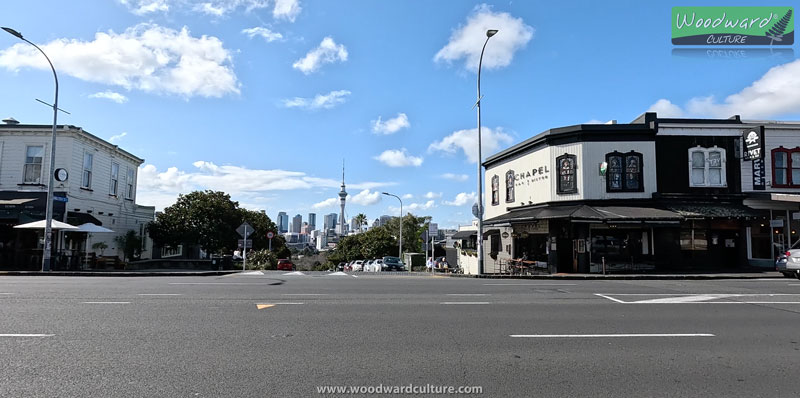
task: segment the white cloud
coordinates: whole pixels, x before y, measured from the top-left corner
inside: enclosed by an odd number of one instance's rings
[[[402,194],[402,199],[412,199],[414,196],[411,194],[404,194],[403,196]]]
[[[308,98],[296,97],[289,99],[284,99],[283,102],[284,107],[291,108],[300,108],[312,110],[321,109],[330,109],[345,102],[347,97],[352,93],[347,90],[339,90],[337,91],[332,91],[327,94],[318,94],[313,98]]]
[[[660,99],[649,109],[659,112],[659,116],[670,117],[687,115],[688,116],[726,118],[736,114],[740,115],[746,119],[753,119],[772,118],[784,115],[795,115],[800,114],[800,60],[795,60],[791,62],[770,68],[765,74],[748,86],[736,93],[730,95],[719,101],[713,96],[698,96],[691,99],[682,108],[666,99]]]
[[[427,192],[424,196],[425,198],[430,199],[437,199],[442,197],[442,193],[441,192],[437,193],[433,192]]]
[[[668,118],[678,118],[683,116],[683,112],[680,107],[672,103],[666,99],[660,99],[652,105],[651,105],[647,112],[656,112],[659,117]]]
[[[268,42],[279,40],[283,38],[282,34],[275,32],[273,32],[269,29],[262,27],[254,27],[250,28],[244,29],[240,32],[246,35],[251,39],[256,36],[260,36]]]
[[[460,26],[454,30],[447,45],[440,49],[434,57],[434,61],[450,63],[463,60],[465,68],[473,71],[477,71],[481,51],[486,38],[486,31],[490,29],[499,29],[498,33],[490,39],[491,43],[486,46],[482,67],[492,69],[508,66],[511,62],[515,53],[522,48],[532,39],[534,32],[532,27],[525,24],[521,18],[516,18],[508,13],[500,12],[493,12],[490,6],[483,4],[476,7],[468,18],[466,24]]]
[[[403,210],[404,214],[415,211],[423,210],[427,210],[436,207],[434,200],[430,200],[423,203],[413,203],[403,206]],[[389,212],[394,213],[400,213],[400,207],[389,206]]]
[[[348,53],[344,45],[338,44],[330,37],[325,37],[322,41],[319,46],[310,51],[302,58],[294,63],[293,67],[307,75],[317,71],[323,64],[332,63],[339,61],[342,62],[346,61],[348,57]]]
[[[256,9],[268,8],[270,2],[266,0],[213,0],[211,1],[185,1],[186,5],[190,6],[193,11],[198,12],[216,17],[221,17],[243,7],[246,13]]]
[[[377,191],[372,191],[365,189],[360,192],[348,200],[350,202],[361,205],[366,206],[373,205],[381,201],[381,193]]]
[[[444,205],[455,206],[462,206],[468,204],[472,204],[478,201],[475,192],[467,193],[463,192],[458,194],[457,194],[453,201],[443,201]]]
[[[302,9],[299,4],[299,0],[276,0],[275,5],[273,11],[273,17],[277,19],[284,19],[289,21],[294,22],[297,16]]]
[[[333,208],[339,205],[339,199],[334,197],[335,198],[330,198],[325,200],[321,202],[316,203],[312,205],[312,208],[317,210],[327,208]]]
[[[133,13],[140,16],[156,12],[167,12],[169,9],[168,0],[118,0],[124,5]]]
[[[466,181],[469,177],[468,175],[464,174],[445,173],[440,176],[440,177],[444,179],[447,179],[455,181]]]
[[[412,166],[419,167],[423,162],[423,158],[410,155],[404,147],[400,150],[387,150],[373,158],[388,166],[393,167],[403,167]]]
[[[428,151],[441,151],[450,154],[454,154],[461,150],[467,158],[470,163],[476,163],[478,158],[477,139],[477,128],[457,131],[437,142],[430,144]],[[513,140],[511,136],[503,132],[502,128],[493,129],[486,127],[482,127],[482,154],[484,158],[494,153],[503,145],[510,144]]]
[[[179,194],[208,189],[222,191],[230,194],[235,199],[240,198],[251,199],[261,197],[270,192],[323,188],[339,190],[341,182],[337,180],[310,176],[303,172],[276,169],[266,170],[226,165],[221,166],[205,161],[193,162],[194,170],[184,171],[173,166],[161,172],[152,164],[144,165],[139,169],[137,199],[141,204],[154,205],[159,209],[172,204]],[[358,182],[348,184],[348,187],[363,190],[395,185],[391,182]]]
[[[185,26],[179,31],[152,24],[139,24],[118,34],[112,31],[96,33],[93,41],[83,41],[75,39],[57,39],[41,46],[57,66],[59,72],[82,80],[150,92],[176,94],[188,97],[196,96],[213,97],[239,93],[239,85],[231,63],[230,51],[225,49],[221,40],[212,36],[193,37]],[[0,66],[15,71],[25,66],[49,70],[48,64],[36,49],[24,43],[18,43],[0,52]]]
[[[95,93],[88,96],[90,98],[97,98],[108,99],[117,103],[120,104],[124,103],[128,101],[127,97],[119,93],[108,90],[107,91]]]
[[[377,120],[372,120],[372,131],[377,134],[381,134],[388,135],[392,134],[404,128],[409,128],[410,124],[407,115],[404,113],[398,113],[398,115],[394,118],[389,119],[385,121],[382,121],[380,115]]]
[[[115,144],[118,142],[127,135],[127,132],[122,132],[121,134],[112,136],[108,140],[111,144]]]

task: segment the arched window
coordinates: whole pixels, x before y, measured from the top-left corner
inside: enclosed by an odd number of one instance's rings
[[[608,165],[606,176],[607,192],[643,192],[643,158],[641,153],[631,151],[627,153],[621,153],[617,151],[606,154],[606,161]]]
[[[576,175],[577,161],[575,155],[565,154],[556,158],[556,168],[558,173],[557,194],[570,194],[577,193],[577,180]]]
[[[514,191],[515,179],[513,170],[509,170],[506,174],[506,202],[514,202],[515,195]]]
[[[800,187],[800,147],[789,149],[781,147],[772,150],[772,187]]]
[[[492,198],[492,205],[499,205],[499,178],[496,174],[495,176],[493,176],[491,180]]]

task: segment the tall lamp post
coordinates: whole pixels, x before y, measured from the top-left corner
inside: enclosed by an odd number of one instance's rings
[[[478,274],[484,274],[483,231],[483,213],[482,166],[481,162],[482,158],[481,149],[481,113],[480,106],[481,102],[480,81],[482,60],[486,46],[490,38],[499,31],[495,29],[486,30],[486,39],[480,55],[477,82],[477,100],[476,104],[477,108],[478,134],[478,149],[477,174],[478,186],[477,190],[478,202],[477,211],[478,225],[477,232],[478,266]]]
[[[51,146],[49,166],[49,178],[47,199],[46,206],[46,221],[44,234],[45,238],[42,260],[42,271],[49,271],[51,267],[52,229],[53,210],[54,178],[55,165],[56,143],[57,115],[58,109],[58,82],[57,75],[52,63],[43,50],[30,41],[24,38],[22,34],[12,28],[2,27],[6,32],[33,46],[44,55],[50,66],[54,76],[55,82],[55,98],[52,106],[53,110],[53,122],[51,138]]]
[[[403,206],[401,198],[399,196],[385,192],[382,192],[383,195],[392,196],[398,199],[400,203],[400,224],[399,247],[399,255],[400,261],[403,261],[402,254],[402,240],[403,218],[403,209],[402,211]],[[411,272],[411,264],[409,264],[409,272]]]

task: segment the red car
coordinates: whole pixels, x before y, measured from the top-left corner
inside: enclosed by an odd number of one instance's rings
[[[294,264],[288,259],[279,259],[277,263],[277,270],[284,271],[293,271],[294,269]]]

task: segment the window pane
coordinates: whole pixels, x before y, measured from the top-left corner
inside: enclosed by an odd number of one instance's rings
[[[635,173],[636,174],[631,173],[627,173],[629,174],[626,174],[626,179],[625,186],[626,184],[626,189],[633,190],[638,190],[639,188],[639,175],[641,174]]]
[[[636,156],[628,156],[626,162],[626,171],[629,173],[638,173],[640,169],[639,158]]]
[[[24,167],[24,183],[38,183],[41,175],[41,164],[26,164]]]
[[[112,178],[116,179],[114,180],[118,179],[119,171],[119,165],[114,163],[112,163],[111,172]]]
[[[721,168],[710,168],[709,171],[709,184],[712,185],[722,185],[721,176]]]
[[[695,151],[697,152],[692,152],[692,166],[695,167],[704,167],[705,165],[705,155],[703,152]]]
[[[617,173],[609,174],[608,179],[609,177],[609,185],[610,189],[615,190],[621,190],[622,188],[622,174],[619,172],[615,172]]]
[[[792,167],[795,168],[800,168],[800,152],[792,152],[791,155],[791,159]]]
[[[612,156],[610,157],[609,158],[609,162],[608,170],[611,172],[621,172],[622,168],[622,157],[618,156]]]
[[[793,168],[792,171],[792,184],[795,185],[800,185],[800,168]]]
[[[774,180],[774,184],[779,185],[783,185],[787,184],[787,169],[783,168],[776,168],[775,171],[775,175],[773,176]]]
[[[84,169],[89,170],[91,170],[93,161],[93,156],[94,155],[86,153],[84,157]]]
[[[784,152],[775,152],[774,155],[774,161],[775,167],[786,167],[787,165],[787,154]]]
[[[27,148],[27,157],[31,158],[34,157],[39,157],[39,158],[43,157],[44,153],[44,147],[42,146],[30,146],[28,147]]]
[[[704,168],[693,168],[692,171],[692,185],[705,185],[705,177]]]
[[[721,152],[717,151],[710,151],[708,154],[708,161],[709,167],[721,167]]]

